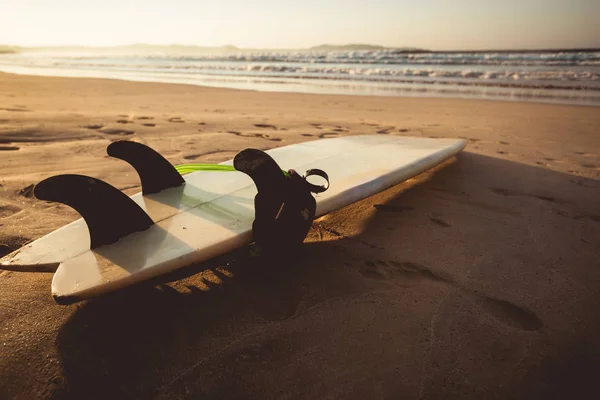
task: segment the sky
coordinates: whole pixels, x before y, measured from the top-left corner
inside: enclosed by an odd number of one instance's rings
[[[396,47],[415,47],[436,50],[510,49],[600,47],[600,0],[299,0],[0,0],[0,45],[41,46],[67,45],[110,46],[136,43],[197,45],[208,46],[234,45],[243,48],[304,48],[321,44],[365,43]]]

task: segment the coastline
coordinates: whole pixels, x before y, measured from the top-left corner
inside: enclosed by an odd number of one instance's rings
[[[140,190],[137,174],[125,164],[105,155],[106,144],[118,139],[139,140],[153,147],[173,163],[225,161],[247,146],[265,149],[321,138],[360,134],[468,138],[467,149],[454,160],[384,192],[336,212],[319,221],[309,235],[303,257],[274,267],[243,259],[225,267],[233,278],[225,279],[212,264],[159,287],[130,290],[111,298],[65,307],[54,304],[49,293],[51,274],[0,273],[0,345],[0,398],[89,397],[89,388],[96,388],[95,397],[248,397],[355,398],[406,396],[480,398],[491,393],[504,398],[576,397],[595,390],[592,370],[600,360],[598,311],[600,275],[596,267],[600,249],[600,140],[598,107],[507,101],[267,92],[163,83],[133,82],[113,79],[45,77],[0,73],[0,250],[13,249],[78,217],[70,208],[35,200],[26,188],[57,173],[83,173],[102,179],[131,195]]]
[[[52,49],[0,57],[0,71],[28,75],[47,76],[103,78],[143,82],[172,83],[273,92],[442,98],[539,102],[553,104],[600,105],[600,89],[598,63],[599,53],[591,51],[567,53],[576,55],[574,59],[560,52],[473,52],[464,54],[453,52],[397,53],[384,51],[306,52],[252,52],[240,54],[232,53],[167,53],[157,50],[136,52],[134,47],[125,47],[130,53],[106,53],[71,49],[72,53],[53,53]]]

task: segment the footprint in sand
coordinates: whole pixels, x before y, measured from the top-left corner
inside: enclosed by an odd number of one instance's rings
[[[505,151],[497,151],[497,153],[503,155],[507,154],[507,152]]]
[[[408,288],[427,283],[437,283],[451,286],[459,290],[493,318],[506,325],[525,331],[533,331],[538,330],[544,325],[536,314],[505,300],[496,299],[482,294],[478,291],[467,288],[448,277],[443,276],[420,264],[409,262],[374,260],[367,260],[359,267],[359,271],[365,278],[383,281],[388,281],[396,286]]]
[[[311,137],[315,135],[304,133],[300,135],[306,137]]]
[[[186,122],[179,117],[173,117],[168,119],[168,122],[177,123],[183,123]]]
[[[509,197],[514,196],[530,197],[545,201],[552,203],[558,203],[567,204],[568,202],[563,200],[548,196],[542,195],[535,195],[526,193],[522,193],[508,190],[509,189],[497,188],[490,188],[491,191],[496,194]]]
[[[133,122],[133,121],[122,119],[118,120],[115,122],[122,124],[128,124]]]
[[[109,135],[132,135],[136,132],[132,130],[117,129],[103,128],[105,129],[100,129],[99,132]]]
[[[206,125],[206,123],[204,122],[199,122],[198,125]]]
[[[583,219],[588,218],[592,220],[595,220],[596,216],[589,216],[570,213],[570,212],[556,208],[553,208],[552,211],[557,215],[575,220],[579,220]]]
[[[257,138],[265,139],[268,140],[278,142],[282,141],[282,139],[277,137],[270,137],[269,135],[258,133],[248,134],[244,134],[240,132],[236,131],[227,131],[227,133],[242,137]]]
[[[465,139],[470,143],[475,143],[481,140],[479,139],[474,138],[470,138],[463,136],[459,136],[460,137],[458,138]]]
[[[336,137],[340,134],[333,132],[326,132],[328,133],[323,133],[319,135],[319,138],[323,139],[327,138],[331,138]]]
[[[412,287],[424,281],[443,282],[449,282],[449,280],[436,274],[426,267],[412,262],[406,262],[375,260],[367,260],[360,266],[359,271],[364,277],[381,280],[393,280],[396,285],[407,287]]]
[[[277,137],[270,137],[267,135],[263,135],[257,134],[257,137],[263,138],[269,140],[269,141],[280,142],[282,141],[282,139]]]
[[[388,134],[396,128],[392,127],[383,127],[383,128],[378,130],[376,133],[379,134]]]
[[[218,149],[220,150],[215,150],[202,153],[193,154],[185,156],[184,155],[184,159],[189,160],[195,160],[203,156],[215,154],[220,153],[233,153],[236,151],[232,150],[222,150]]]
[[[394,205],[382,204],[374,204],[374,209],[375,207],[378,211],[387,212],[400,212],[409,211],[414,209],[413,207],[405,206]]]
[[[520,307],[507,301],[493,298],[473,292],[466,292],[474,301],[477,304],[491,316],[497,320],[509,326],[526,331],[534,331],[538,330],[544,325],[536,314],[526,309]]]
[[[500,141],[497,143],[504,145],[508,145],[511,143],[504,141]]]
[[[0,110],[2,110],[12,112],[29,112],[32,110],[21,108],[0,108]]]
[[[140,116],[136,118],[139,120],[153,120],[154,118],[155,117],[145,116]]]
[[[430,221],[442,227],[447,228],[452,226],[452,225],[441,219],[437,218],[430,218]]]
[[[410,131],[410,130],[406,128],[401,128],[403,129],[398,129],[398,132],[405,133]]]
[[[157,125],[153,123],[144,123],[141,125],[148,127],[154,127]]]
[[[8,204],[4,205],[0,204],[0,219],[6,218],[18,213],[19,212],[23,210],[20,207]]]
[[[0,145],[0,151],[15,151],[20,149],[20,147],[14,146],[4,146]]]
[[[81,127],[88,129],[95,130],[100,129],[104,127],[104,125],[100,124],[87,124],[89,125],[84,125]]]
[[[0,243],[0,258],[24,246],[32,241],[31,239],[25,237],[19,236],[11,236],[3,238],[3,243]]]
[[[270,124],[254,124],[255,127],[262,128],[268,128],[276,130],[279,129],[275,126]]]

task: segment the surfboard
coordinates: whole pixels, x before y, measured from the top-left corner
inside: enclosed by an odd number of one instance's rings
[[[56,303],[66,304],[98,296],[166,273],[190,264],[208,260],[251,243],[256,186],[250,177],[240,172],[198,171],[185,176],[184,184],[149,194],[139,193],[130,197],[155,222],[146,229],[128,234],[111,244],[91,248],[87,223],[81,219],[59,229],[4,257],[0,262],[4,266],[17,270],[22,267],[58,265],[52,281],[51,292]],[[301,172],[316,168],[326,171],[329,176],[330,186],[326,192],[316,195],[316,218],[375,194],[431,168],[457,154],[466,146],[466,140],[373,135],[315,140],[273,149],[266,152],[285,170],[292,169]],[[233,165],[232,159],[221,165]]]

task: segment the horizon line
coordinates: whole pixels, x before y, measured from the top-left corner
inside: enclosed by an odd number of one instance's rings
[[[34,49],[43,48],[78,48],[101,49],[119,48],[140,46],[155,47],[183,47],[205,49],[220,49],[233,48],[237,50],[268,50],[272,51],[281,50],[291,51],[306,50],[310,50],[321,47],[331,47],[335,48],[350,47],[355,47],[357,51],[363,45],[366,51],[369,48],[378,48],[386,50],[400,50],[408,52],[421,52],[440,53],[463,52],[467,53],[486,52],[560,52],[595,51],[600,51],[600,47],[537,48],[511,48],[467,49],[439,50],[407,46],[390,46],[374,44],[360,43],[332,44],[326,43],[305,47],[239,47],[235,45],[229,44],[211,46],[195,44],[183,44],[179,43],[163,44],[159,44],[139,42],[135,43],[112,45],[94,45],[72,44],[46,45],[26,45],[0,44],[0,48]]]

